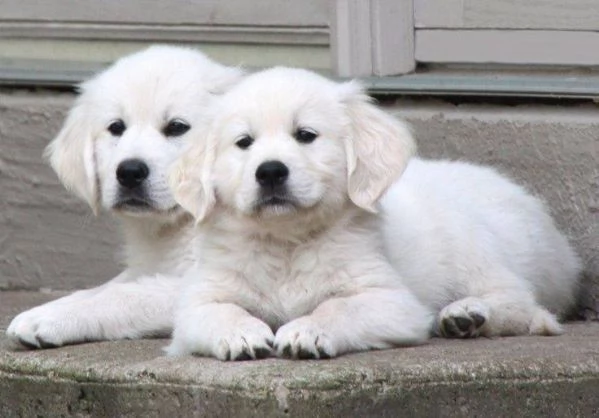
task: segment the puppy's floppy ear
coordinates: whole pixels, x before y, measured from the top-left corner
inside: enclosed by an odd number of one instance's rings
[[[242,79],[244,75],[244,71],[238,68],[222,66],[219,63],[220,71],[213,71],[205,77],[208,78],[207,82],[207,86],[209,86],[209,91],[213,94],[219,95],[222,94]]]
[[[94,143],[92,129],[85,106],[79,99],[69,113],[59,133],[45,149],[44,156],[49,162],[61,181],[67,189],[73,192],[89,204],[96,215],[99,207],[99,200],[94,151]]]
[[[205,137],[190,143],[186,151],[182,155],[174,164],[170,172],[169,179],[169,183],[175,198],[182,207],[193,215],[197,223],[202,222],[209,214],[215,206],[216,198],[212,180],[212,168],[215,157],[215,152],[213,141],[207,141]]]
[[[357,83],[350,82],[340,85],[341,100],[344,104],[350,125],[350,133],[345,139],[345,143],[348,162],[348,190],[350,199],[358,206],[371,212],[376,212],[376,202],[401,175],[406,167],[409,159],[415,152],[416,146],[407,125],[373,105],[371,100]]]

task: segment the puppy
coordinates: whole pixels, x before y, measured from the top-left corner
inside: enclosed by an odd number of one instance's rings
[[[406,127],[373,107],[354,84],[336,84],[301,70],[275,69],[251,76],[223,97],[208,140],[199,142],[176,168],[172,177],[176,198],[201,222],[199,249],[203,264],[192,274],[177,311],[174,339],[167,351],[171,354],[195,353],[225,359],[261,358],[270,354],[272,346],[278,356],[301,358],[324,358],[350,351],[420,342],[426,338],[428,329],[443,337],[467,337],[529,334],[554,335],[562,332],[558,320],[574,303],[582,264],[565,237],[558,231],[544,204],[495,170],[466,163],[412,159],[406,171],[382,198],[382,222],[370,213],[377,209],[376,201],[402,171],[414,147]],[[382,251],[398,273],[390,272]],[[433,323],[428,319],[431,311],[437,315]]]
[[[225,94],[214,108],[214,120],[205,140],[201,138],[174,169],[172,180],[175,196],[202,224],[197,243],[199,263],[188,275],[189,285],[185,288],[176,316],[173,340],[167,351],[171,356],[192,353],[228,361],[268,357],[273,349],[277,356],[295,358],[330,358],[348,352],[422,343],[428,338],[433,316],[406,287],[383,254],[380,219],[376,214],[377,202],[391,184],[399,178],[415,148],[411,135],[404,125],[373,106],[355,83],[337,84],[305,70],[276,68],[249,76]]]
[[[13,320],[6,332],[11,339],[31,348],[42,348],[93,340],[133,338],[168,335],[172,328],[172,311],[176,293],[180,285],[178,277],[192,264],[193,256],[189,248],[190,235],[190,218],[175,201],[168,186],[166,171],[174,159],[180,154],[189,135],[204,129],[204,117],[213,99],[241,77],[240,71],[217,64],[197,51],[177,47],[155,46],[119,60],[112,66],[81,86],[81,92],[58,135],[47,148],[46,155],[64,185],[89,204],[94,212],[104,208],[119,217],[125,238],[126,270],[99,288],[81,291],[22,313]]]

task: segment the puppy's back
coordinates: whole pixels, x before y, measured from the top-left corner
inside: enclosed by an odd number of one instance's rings
[[[554,312],[562,313],[573,303],[577,289],[577,280],[581,267],[580,261],[564,235],[559,232],[544,203],[521,187],[491,168],[460,162],[413,159],[401,180],[393,186],[383,201],[386,221],[384,231],[390,258],[405,279],[412,282],[422,298],[438,298],[432,303],[442,305],[447,302],[441,295],[461,296],[461,292],[472,286],[464,271],[476,268],[484,269],[488,261],[500,264],[531,285],[539,302]],[[449,270],[453,277],[446,277]],[[435,286],[446,286],[443,290]]]

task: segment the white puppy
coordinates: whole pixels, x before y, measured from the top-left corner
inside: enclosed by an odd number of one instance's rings
[[[173,342],[167,350],[171,355],[193,353],[229,360],[261,358],[270,355],[273,348],[278,356],[297,358],[329,358],[348,352],[420,343],[428,338],[433,316],[404,285],[383,254],[379,217],[375,213],[378,199],[402,173],[414,149],[411,135],[404,125],[372,105],[359,87],[352,83],[337,84],[304,70],[277,68],[249,76],[225,94],[215,108],[215,118],[207,139],[201,139],[174,170],[172,181],[176,197],[202,224],[198,241],[199,265],[189,273],[190,284],[184,291],[176,318]]]
[[[109,68],[81,86],[81,93],[59,133],[46,150],[51,164],[66,187],[87,202],[96,213],[102,207],[119,216],[125,237],[126,270],[109,282],[97,288],[81,291],[22,313],[13,320],[7,331],[9,338],[31,348],[57,346],[91,340],[133,338],[169,334],[172,328],[172,308],[181,279],[161,275],[181,275],[189,266],[193,259],[189,246],[191,236],[189,232],[190,218],[174,200],[167,183],[166,173],[171,163],[182,151],[187,138],[192,132],[204,130],[204,115],[214,98],[242,76],[238,70],[222,66],[210,60],[198,51],[178,47],[154,46],[144,51],[122,58]]]
[[[269,355],[273,346],[278,356],[326,358],[350,351],[420,342],[427,337],[430,310],[438,314],[433,331],[447,337],[465,337],[526,334],[555,335],[562,331],[555,315],[563,315],[574,303],[581,266],[579,260],[541,202],[493,170],[464,163],[412,159],[405,173],[383,198],[384,223],[371,213],[390,182],[401,173],[414,148],[406,127],[373,107],[354,84],[336,84],[306,71],[275,68],[249,77],[220,99],[210,136],[182,159],[172,177],[176,198],[202,223],[198,243],[202,264],[191,274],[176,317],[174,339],[167,351],[173,355],[192,353],[226,359],[260,358]],[[380,226],[383,234],[386,255],[399,274],[393,274],[381,252]]]

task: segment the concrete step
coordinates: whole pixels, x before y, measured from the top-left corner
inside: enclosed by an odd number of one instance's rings
[[[7,342],[4,332],[12,317],[23,310],[59,296],[55,293],[23,292],[0,292],[0,417],[22,416],[167,417],[185,416],[268,417],[284,416],[301,417],[370,417],[427,416],[433,417],[492,416],[599,416],[599,323],[569,323],[565,335],[558,337],[519,337],[467,340],[434,339],[424,346],[348,355],[333,360],[313,361],[291,361],[276,359],[231,363],[202,358],[166,358],[160,349],[168,343],[164,340],[127,341],[92,343],[41,351],[14,351]]]

